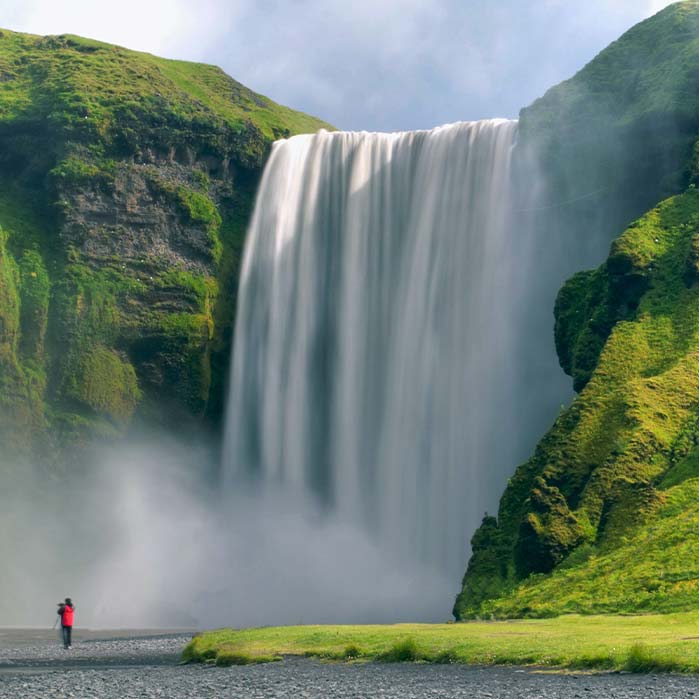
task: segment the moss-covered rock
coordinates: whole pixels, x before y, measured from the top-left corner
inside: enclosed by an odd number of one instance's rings
[[[212,66],[168,60],[73,36],[39,37],[2,30],[0,42],[0,225],[5,231],[0,242],[0,425],[19,447],[49,454],[94,435],[119,435],[136,416],[168,428],[220,421],[224,391],[242,239],[252,206],[254,190],[273,139],[328,126],[257,95]]]
[[[534,573],[548,573],[585,539],[585,530],[569,507],[567,500],[556,486],[548,484],[542,477],[536,477],[529,498],[529,508],[520,525],[514,550],[515,571],[521,577]]]
[[[640,299],[648,288],[653,263],[639,256],[627,254],[614,243],[609,259],[600,270],[580,272],[567,281],[558,294],[554,310],[555,322],[554,333],[557,351],[562,368],[574,378],[574,389],[579,392],[587,384],[598,362],[600,354],[612,329],[617,322],[633,317]]]
[[[133,366],[115,351],[102,346],[97,346],[80,354],[77,366],[64,390],[64,398],[75,401],[98,415],[103,415],[117,422],[129,422],[141,396]]]
[[[20,278],[20,324],[22,328],[20,352],[27,358],[42,361],[44,355],[46,331],[47,331],[50,293],[50,280],[41,255],[35,250],[25,250],[19,260]]]
[[[674,4],[628,31],[570,79],[550,90],[520,114],[521,165],[539,167],[545,196],[535,225],[553,235],[563,227],[574,232],[582,254],[627,228],[612,245],[607,261],[597,269],[576,274],[559,291],[555,307],[555,340],[561,366],[572,378],[579,397],[560,415],[529,461],[514,473],[501,500],[497,520],[488,524],[488,547],[475,549],[454,609],[457,619],[477,615],[534,615],[599,609],[584,590],[601,590],[575,571],[596,575],[594,561],[624,561],[630,579],[639,580],[644,563],[638,549],[628,558],[629,542],[666,513],[669,484],[680,484],[695,474],[699,391],[696,349],[699,345],[698,251],[699,75],[699,0],[688,0]],[[613,575],[619,593],[606,592],[603,610],[633,610],[630,599],[639,599]],[[671,604],[683,604],[679,595]]]
[[[8,233],[0,228],[0,440],[6,452],[25,455],[30,452],[35,441],[35,432],[41,432],[45,427],[43,397],[46,385],[42,346],[46,325],[46,285],[45,270],[38,255],[29,253],[22,257],[20,266],[8,248]]]
[[[488,545],[475,551],[454,611],[459,618],[477,615],[537,615],[544,607],[549,614],[572,610],[560,601],[575,594],[567,588],[559,598],[548,580],[560,578],[559,569],[583,587],[588,584],[571,572],[578,566],[588,566],[592,556],[613,560],[641,532],[666,514],[667,489],[698,474],[695,457],[699,436],[697,418],[699,411],[699,286],[685,284],[687,259],[693,255],[694,238],[699,222],[699,191],[690,188],[686,193],[668,200],[631,225],[613,244],[608,261],[593,272],[576,275],[562,290],[558,306],[558,339],[563,367],[574,369],[587,356],[587,380],[576,401],[560,415],[529,461],[516,471],[502,499],[497,521],[485,523]],[[615,607],[609,592],[605,609],[628,609],[620,591]],[[643,558],[629,558],[626,567],[645,566]],[[598,609],[589,602],[574,607],[578,611]],[[687,569],[693,569],[692,560],[686,560]]]

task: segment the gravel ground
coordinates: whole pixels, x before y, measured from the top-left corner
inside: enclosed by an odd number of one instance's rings
[[[85,640],[74,639],[72,648],[66,650],[55,640],[13,647],[0,647],[0,676],[17,667],[25,669],[57,668],[107,666],[177,664],[183,647],[192,634],[178,634],[173,636],[150,635],[103,639]]]
[[[221,699],[226,698],[255,699],[328,699],[332,698],[431,699],[632,699],[669,699],[699,695],[699,678],[671,676],[547,674],[512,668],[488,668],[431,665],[329,664],[303,659],[292,659],[265,665],[225,668],[177,665],[178,654],[187,636],[179,634],[166,636],[140,636],[78,641],[71,652],[44,641],[12,647],[0,645],[0,697],[11,699],[55,699],[60,698],[89,699]]]

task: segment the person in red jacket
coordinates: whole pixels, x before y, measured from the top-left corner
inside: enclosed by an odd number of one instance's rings
[[[64,646],[67,649],[72,647],[72,630],[74,619],[74,613],[75,607],[70,598],[66,598],[64,602],[58,604],[58,614],[60,618],[62,630],[62,635]]]

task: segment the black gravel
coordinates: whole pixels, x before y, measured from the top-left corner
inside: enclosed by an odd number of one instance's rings
[[[107,699],[201,698],[206,699],[238,698],[242,699],[301,698],[315,699],[376,697],[382,699],[467,699],[576,699],[669,699],[699,695],[699,678],[676,676],[554,674],[511,668],[491,668],[404,664],[399,665],[326,663],[296,658],[264,665],[224,668],[178,665],[178,653],[188,636],[178,635],[83,640],[67,651],[45,642],[0,648],[0,697],[16,699],[92,698]]]
[[[28,670],[108,667],[113,666],[119,667],[137,665],[176,665],[179,661],[182,648],[191,637],[191,633],[166,635],[159,634],[120,636],[101,638],[85,638],[86,632],[76,635],[72,648],[66,650],[57,640],[35,639],[33,643],[19,642],[25,640],[19,632],[15,632],[11,638],[0,638],[0,680],[14,669]],[[15,640],[15,645],[10,645],[11,640]]]

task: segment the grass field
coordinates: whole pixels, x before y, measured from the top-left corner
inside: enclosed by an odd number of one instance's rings
[[[552,619],[436,624],[406,624],[377,626],[300,626],[210,631],[195,637],[183,651],[183,660],[228,665],[273,661],[291,655],[346,661],[465,663],[492,665],[510,664],[597,670],[625,670],[635,672],[699,672],[699,612],[680,614],[636,616],[588,616],[570,615]]]

